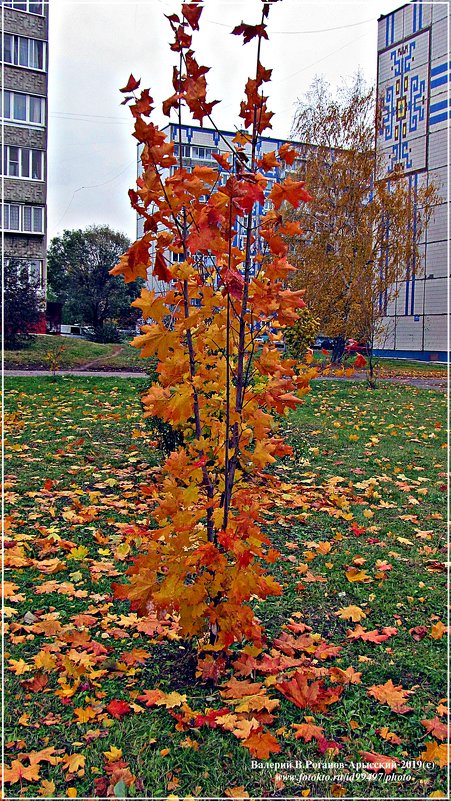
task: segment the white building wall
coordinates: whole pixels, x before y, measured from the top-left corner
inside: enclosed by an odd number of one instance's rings
[[[423,358],[444,358],[447,348],[447,301],[449,272],[448,145],[450,117],[450,74],[449,32],[450,16],[449,3],[414,1],[379,19],[378,29],[378,96],[384,103],[383,125],[378,137],[378,146],[384,151],[388,171],[392,170],[395,164],[402,164],[414,192],[416,187],[432,182],[437,186],[441,200],[421,240],[420,258],[414,269],[406,270],[406,280],[401,282],[396,300],[387,310],[387,320],[384,328],[390,332],[388,337],[380,338],[377,344],[382,351]]]

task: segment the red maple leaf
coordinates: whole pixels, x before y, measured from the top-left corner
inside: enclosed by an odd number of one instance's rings
[[[266,32],[266,26],[263,24],[253,26],[246,24],[243,21],[240,25],[235,27],[232,31],[232,35],[243,35],[243,43],[245,44],[249,42],[257,36],[261,36],[263,38],[268,39],[268,36]]]
[[[359,353],[356,358],[354,362],[354,367],[357,368],[365,367],[367,364],[367,362],[363,355]]]
[[[126,85],[126,86],[119,90],[123,93],[127,93],[135,91],[139,86],[140,84],[140,80],[136,80],[133,75],[134,74],[130,74],[130,76]]]
[[[153,271],[153,275],[160,279],[162,281],[169,283],[172,279],[172,274],[168,268],[166,262],[162,253],[159,250],[156,255],[154,267]]]
[[[125,715],[131,711],[130,705],[126,702],[122,700],[113,700],[106,706],[106,710],[115,718],[119,720]]]
[[[183,15],[188,22],[190,26],[193,30],[199,30],[199,26],[198,22],[202,12],[202,6],[195,3],[189,4],[182,4],[182,11]]]

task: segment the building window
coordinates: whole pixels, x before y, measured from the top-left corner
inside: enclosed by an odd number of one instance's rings
[[[182,144],[182,157],[189,158],[190,158],[191,154],[191,146]],[[177,143],[174,147],[174,156],[178,157],[179,155],[179,146]]]
[[[40,150],[13,146],[5,144],[3,152],[4,159],[2,164],[1,174],[7,177],[27,178],[28,179],[42,181],[44,178],[44,152]]]
[[[23,233],[44,234],[44,207],[9,203],[4,203],[1,208],[1,223],[5,231]]]
[[[45,123],[45,99],[42,97],[4,90],[3,94],[3,109],[2,106],[2,99],[0,96],[0,109],[1,115],[6,121],[21,122],[30,124],[43,126]]]
[[[11,258],[5,258],[5,265],[13,264],[16,268],[18,274],[22,274],[23,270],[28,269],[28,274],[30,278],[35,284],[37,288],[43,288],[44,284],[44,272],[43,265],[44,263],[42,259],[30,258]]]
[[[193,159],[204,160],[212,160],[212,153],[214,152],[212,148],[205,147],[201,146],[192,146],[191,150]]]
[[[43,1],[35,2],[32,0],[2,0],[1,4],[6,7],[11,8],[15,10],[29,13],[37,15],[43,16]]]
[[[32,69],[41,70],[45,70],[45,42],[40,40],[4,33],[3,57],[3,61],[8,64]]]

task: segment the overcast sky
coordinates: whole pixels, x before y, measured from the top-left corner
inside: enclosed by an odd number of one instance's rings
[[[167,0],[111,0],[107,2],[59,0],[50,4],[48,217],[49,239],[65,229],[105,223],[135,239],[136,223],[126,192],[136,181],[136,141],[132,136],[132,119],[129,110],[120,104],[122,97],[118,91],[126,82],[130,73],[142,79],[142,88],[149,87],[156,102],[154,122],[164,125],[168,121],[161,112],[161,102],[172,93],[172,66],[178,57],[167,47],[172,35],[165,15],[179,10],[181,4]],[[289,138],[297,98],[301,97],[316,75],[323,75],[334,87],[349,80],[359,67],[369,82],[375,82],[377,59],[377,18],[402,5],[394,0],[354,0],[329,2],[296,0],[283,0],[271,7],[268,24],[269,42],[263,42],[261,60],[264,66],[273,68],[268,105],[275,114],[271,136]],[[208,99],[222,100],[213,111],[216,126],[233,131],[239,123],[238,112],[246,79],[255,69],[255,42],[242,46],[242,38],[230,35],[231,29],[242,21],[253,24],[260,19],[261,0],[206,0],[201,22],[201,32],[195,33],[193,43],[199,63],[210,66]]]

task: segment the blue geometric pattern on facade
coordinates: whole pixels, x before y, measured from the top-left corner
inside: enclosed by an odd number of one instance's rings
[[[414,33],[422,28],[423,10],[422,0],[414,0],[413,15],[413,31]]]
[[[393,170],[396,164],[401,164],[405,170],[412,169],[413,165],[410,150],[409,135],[418,135],[420,126],[425,120],[427,96],[426,91],[426,81],[418,72],[413,70],[413,59],[417,43],[416,38],[395,47],[389,54],[392,65],[393,82],[386,87],[384,101],[381,133],[385,142],[393,144],[388,169],[389,173]]]
[[[437,124],[446,120],[450,118],[451,114],[451,98],[447,98],[439,102],[435,103],[430,106],[430,112],[429,125],[431,126]]]

